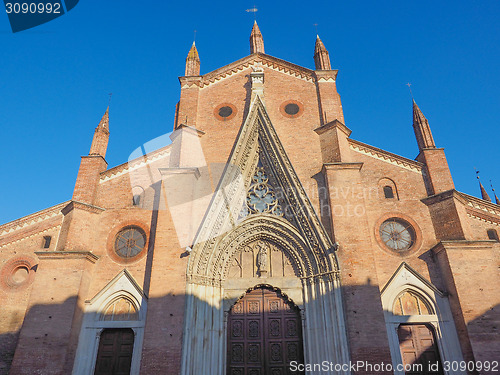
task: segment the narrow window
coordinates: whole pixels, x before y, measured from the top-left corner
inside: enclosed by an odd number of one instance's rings
[[[384,186],[383,189],[385,198],[387,199],[391,199],[394,198],[394,194],[393,189],[391,186]]]
[[[51,240],[51,236],[44,236],[43,239],[42,244],[42,248],[47,249],[50,247]]]
[[[488,232],[487,233],[488,237],[490,240],[494,240],[498,242],[499,241],[499,237],[497,231],[494,229],[490,229],[486,231]]]
[[[139,206],[140,204],[141,199],[141,195],[139,194],[137,194],[133,196],[133,205],[135,206]]]

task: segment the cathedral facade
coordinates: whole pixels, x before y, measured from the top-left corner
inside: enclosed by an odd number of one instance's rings
[[[314,52],[315,71],[265,54],[263,37],[255,22],[250,39],[250,55],[201,76],[200,59],[194,43],[188,55],[169,144],[156,149],[139,148],[126,163],[108,169],[105,157],[111,130],[108,109],[96,127],[89,154],[82,157],[72,200],[0,226],[0,374],[119,375],[123,374],[242,375],[313,374],[493,374],[499,371],[500,345],[499,243],[500,205],[456,191],[443,149],[435,144],[428,121],[413,101],[413,125],[419,152],[415,161],[355,140],[345,123],[340,96],[336,89],[337,70],[332,69],[328,51],[318,36]]]

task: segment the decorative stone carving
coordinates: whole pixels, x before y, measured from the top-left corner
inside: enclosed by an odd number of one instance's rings
[[[263,241],[259,241],[256,245],[257,250],[258,248],[257,257],[257,268],[259,275],[260,276],[264,276],[268,273],[268,268],[269,246],[265,243]]]
[[[227,279],[249,278],[260,277],[282,277],[299,276],[297,271],[295,270],[289,257],[281,248],[268,241],[261,239],[253,242],[243,247],[243,249],[236,253],[230,262],[230,266],[227,272]]]
[[[245,211],[249,213],[271,213],[279,216],[283,216],[283,211],[279,203],[273,188],[269,182],[268,175],[263,167],[257,167],[252,179],[252,184],[248,191],[246,199],[246,207]]]

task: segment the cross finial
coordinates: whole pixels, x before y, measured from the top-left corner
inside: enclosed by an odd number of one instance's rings
[[[108,104],[108,108],[110,105],[113,93],[109,93],[108,96],[109,94]]]
[[[318,25],[319,24],[315,23],[312,25],[315,27],[315,31],[318,36]]]
[[[197,30],[195,28],[194,33],[193,42],[195,42]]]
[[[411,87],[412,84],[408,82],[406,85],[409,87],[410,94],[413,101],[413,96],[412,92]]]

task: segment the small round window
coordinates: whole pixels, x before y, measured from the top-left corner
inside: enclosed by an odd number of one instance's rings
[[[280,108],[280,112],[286,117],[293,118],[299,117],[303,112],[303,106],[300,102],[292,100],[290,100],[281,104]]]
[[[214,111],[214,115],[218,120],[225,121],[232,119],[236,114],[237,111],[235,106],[231,104],[227,103],[223,103],[216,107]]]
[[[223,106],[225,107],[221,107],[218,112],[219,116],[225,118],[229,117],[233,112],[232,108],[228,106]]]
[[[116,253],[119,257],[128,259],[137,256],[144,248],[146,244],[146,235],[142,229],[138,227],[134,226],[130,226],[123,229],[117,234],[114,245],[114,249]]]
[[[286,105],[284,109],[287,114],[293,116],[297,114],[298,114],[300,109],[298,105],[294,103],[290,103]]]

